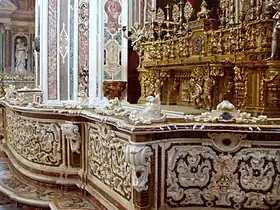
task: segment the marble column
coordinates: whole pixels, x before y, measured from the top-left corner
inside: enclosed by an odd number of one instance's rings
[[[5,44],[4,46],[5,42],[4,43],[5,35],[5,30],[3,26],[0,26],[0,59],[1,57],[0,62],[0,69],[2,72],[5,64],[5,60],[4,62],[5,56],[4,56],[5,54]]]
[[[5,59],[5,72],[10,72],[11,70],[11,56],[12,58],[11,51],[11,46],[12,48],[11,43],[12,43],[11,36],[11,29],[10,25],[6,24],[8,25],[5,25],[5,56],[6,54]]]
[[[40,12],[41,10],[40,5],[40,1],[38,0],[39,1],[35,1],[35,33],[35,37],[39,37],[40,39]],[[39,67],[40,59],[40,53],[35,51],[34,50],[35,67],[35,78],[36,78],[35,82],[35,86],[38,87],[40,86],[40,65]]]
[[[58,91],[59,85],[58,71],[60,66],[59,65],[59,54],[58,50],[59,44],[58,46],[59,38],[59,29],[58,31],[59,24],[58,22],[60,1],[56,0],[48,0],[48,18],[47,16],[48,23],[44,23],[48,25],[48,39],[47,37],[48,43],[48,70],[47,74],[48,82],[48,100],[59,100],[59,96],[60,92]]]
[[[37,36],[40,35],[40,53],[38,54],[40,65],[37,64],[37,76],[40,76],[40,84],[43,90],[43,94],[44,102],[48,104],[60,104],[69,101],[78,100],[78,74],[83,72],[82,71],[78,72],[81,67],[83,71],[88,68],[87,64],[88,60],[88,35],[87,37],[88,30],[86,25],[82,25],[83,20],[87,24],[88,20],[84,10],[88,8],[84,5],[86,4],[80,5],[79,0],[38,0],[36,7],[36,17],[41,17],[37,21],[35,32]]]

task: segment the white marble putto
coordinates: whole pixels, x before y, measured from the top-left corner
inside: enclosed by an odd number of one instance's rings
[[[129,116],[129,119],[132,123],[136,125],[141,124],[150,124],[154,123],[165,122],[166,120],[166,114],[162,112],[161,105],[160,96],[159,94],[154,97],[152,96],[148,96],[146,100],[147,100],[147,103],[145,105],[143,110],[137,111],[132,111]]]

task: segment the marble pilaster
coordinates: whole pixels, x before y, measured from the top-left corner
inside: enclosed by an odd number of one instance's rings
[[[0,58],[1,56],[0,63],[0,69],[2,72],[5,63],[4,60],[5,59],[4,56],[5,52],[4,54],[5,41],[4,43],[5,35],[4,37],[5,31],[4,27],[0,26]]]
[[[59,77],[58,80],[59,85],[58,89],[60,98],[58,99],[63,100],[68,100],[69,70],[69,65],[68,61],[69,51],[69,42],[72,40],[69,40],[69,33],[70,33],[68,25],[69,25],[68,18],[68,14],[70,11],[68,7],[69,3],[71,3],[71,1],[65,0],[61,0],[57,3],[61,4],[59,6],[59,19],[58,17],[59,23],[59,45],[58,50],[59,48],[58,70],[57,68]],[[63,10],[63,8],[67,8],[67,10]]]
[[[79,92],[84,91],[88,96],[89,92],[88,82],[89,80],[89,6],[90,8],[89,0],[79,0],[78,3],[78,54],[79,58],[78,65],[78,76],[79,74],[78,80]],[[94,6],[93,10],[97,8],[95,7]],[[95,39],[93,40],[96,40],[96,36]]]
[[[79,73],[78,62],[85,62],[88,60],[80,56],[81,49],[79,45],[80,26],[78,26],[79,7],[78,6],[79,0],[61,0],[63,1],[55,0],[39,0],[37,6],[36,12],[36,16],[40,16],[40,24],[36,24],[36,34],[40,36],[40,42],[41,48],[40,52],[37,56],[40,60],[37,69],[37,73],[40,77],[40,83],[44,91],[44,102],[50,104],[56,103],[55,104],[69,101],[78,100],[78,77]],[[88,36],[84,40],[88,43]],[[47,8],[43,7],[47,4]]]
[[[10,72],[11,70],[11,56],[12,58],[11,51],[11,40],[12,42],[11,35],[11,29],[10,25],[5,25],[5,56],[6,54],[5,59],[5,72]]]
[[[57,100],[58,98],[58,81],[57,74],[58,64],[58,60],[57,56],[58,56],[57,52],[58,38],[57,20],[58,10],[58,0],[49,0],[48,3],[48,71],[47,75],[48,81],[48,100]]]

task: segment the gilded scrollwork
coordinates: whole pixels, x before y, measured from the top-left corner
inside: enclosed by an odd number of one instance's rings
[[[157,18],[152,18],[152,22],[140,27],[142,36],[138,43],[139,48],[138,52],[141,59],[141,68],[156,69],[160,72],[170,70],[175,72],[180,71],[188,71],[192,73],[202,66],[205,67],[211,65],[210,73],[206,74],[208,77],[208,81],[212,79],[216,82],[214,86],[209,85],[212,90],[215,86],[214,93],[220,94],[213,94],[211,100],[215,103],[219,102],[224,99],[230,99],[238,108],[250,109],[255,108],[258,113],[261,109],[268,113],[274,111],[278,112],[278,108],[279,95],[275,94],[280,89],[274,85],[269,87],[269,93],[267,93],[266,83],[264,81],[266,73],[272,70],[279,71],[279,67],[276,61],[279,57],[279,50],[276,43],[279,37],[279,2],[266,2],[259,0],[250,1],[244,0],[237,2],[233,0],[223,0],[219,2],[219,17],[212,18],[216,8],[207,8],[207,1],[202,1],[201,5],[201,11],[197,13],[198,18],[193,20],[195,17],[191,3],[187,0],[185,6],[181,0],[165,9],[159,8],[155,13]],[[211,105],[209,97],[202,97],[205,88],[210,87],[204,84],[205,74],[202,78],[196,79],[191,77],[186,80],[178,79],[180,82],[176,95],[173,90],[172,79],[163,83],[156,77],[152,84],[156,81],[161,84],[159,89],[164,90],[168,93],[162,102],[168,104],[175,104],[186,105],[191,104],[192,107],[209,109]],[[146,96],[154,92],[154,88],[145,88],[140,101],[145,101]],[[153,86],[145,84],[147,80],[141,79],[141,86]],[[193,78],[195,83],[191,89],[187,90],[193,82]],[[252,88],[257,81],[256,88]],[[266,93],[271,95],[265,98]],[[204,92],[211,92],[209,89]],[[256,77],[250,75],[260,75]],[[135,31],[135,35],[139,36]],[[236,66],[235,70],[232,66]],[[240,71],[236,69],[240,67]],[[242,78],[238,74],[242,74]],[[170,95],[174,95],[173,99]],[[182,18],[184,13],[185,18]]]
[[[139,79],[141,82],[141,100],[144,101],[145,101],[146,97],[153,95],[161,94],[162,81],[160,77],[159,71],[155,70],[147,70],[149,71],[144,70],[142,71],[140,71]]]
[[[6,141],[10,148],[18,154],[31,162],[43,165],[58,166],[62,163],[62,152],[61,137],[60,135],[61,129],[59,125],[55,123],[50,123],[40,122],[23,118],[15,112],[7,109],[6,114],[6,119],[7,125],[6,129],[7,133],[7,137]]]
[[[125,155],[125,145],[127,144],[127,140],[123,139],[124,138],[118,136],[115,131],[112,130],[112,128],[104,124],[98,123],[88,125],[89,140],[88,155],[88,162],[89,174],[95,177],[100,180],[100,181],[125,198],[125,199],[130,200],[132,191],[131,182],[132,170],[130,165],[124,163],[126,162]]]
[[[213,99],[212,97],[213,93],[212,91],[215,84],[215,80],[211,76],[207,76],[209,75],[209,68],[205,67],[196,67],[192,72],[190,78],[187,79],[182,82],[181,93],[181,97],[182,101],[189,103],[198,108],[200,108],[211,109],[213,105],[212,103]]]
[[[244,68],[236,67],[238,66],[234,67],[234,71],[235,75],[234,80],[234,89],[236,105],[238,108],[242,108],[245,107],[247,99],[248,89],[247,91],[248,73]]]

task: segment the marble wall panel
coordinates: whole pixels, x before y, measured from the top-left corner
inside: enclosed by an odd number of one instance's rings
[[[122,71],[121,57],[122,35],[122,26],[121,22],[122,8],[122,4],[120,0],[106,0],[104,3],[104,11],[105,15],[104,28],[105,32],[104,47],[104,80],[122,80]]]
[[[136,22],[141,24],[142,25],[146,23],[147,22],[151,21],[151,17],[152,3],[154,0],[134,0],[132,4],[132,9],[130,9],[130,12],[132,12],[132,17],[131,24],[129,25],[133,26]]]
[[[83,90],[88,94],[88,79],[89,71],[88,67],[89,55],[89,27],[89,1],[87,0],[80,0],[79,3],[79,33],[78,37],[79,41],[79,59],[78,63],[79,73],[79,82],[78,80],[79,86],[79,92]]]
[[[59,89],[60,93],[60,100],[68,100],[68,55],[69,50],[68,48],[69,44],[68,17],[68,0],[60,0],[60,10],[59,14],[60,16],[59,20],[60,22],[59,47],[59,54],[60,52],[59,61],[59,73],[60,85]]]
[[[69,72],[68,70],[69,77],[68,75],[69,83],[69,89],[68,87],[69,93],[69,99],[72,100],[74,99],[74,69],[77,71],[75,67],[74,68],[75,63],[74,59],[77,59],[77,56],[74,56],[75,52],[73,51],[78,49],[74,49],[74,46],[76,42],[76,33],[77,33],[76,29],[75,14],[75,0],[70,0],[69,3],[70,4],[69,17],[68,24],[69,22],[69,53],[68,57],[69,63],[68,62],[69,68],[68,66]]]
[[[4,33],[0,32],[0,58],[1,56],[0,63],[0,70],[2,70],[3,64],[3,34]]]
[[[56,100],[57,98],[57,47],[57,16],[58,0],[49,0],[48,9],[48,38],[48,89],[48,99],[51,100]]]
[[[6,72],[10,72],[11,70],[11,41],[12,41],[11,37],[11,33],[10,28],[6,28],[5,39],[5,55],[6,53],[5,60],[5,67],[6,65],[5,70]]]

